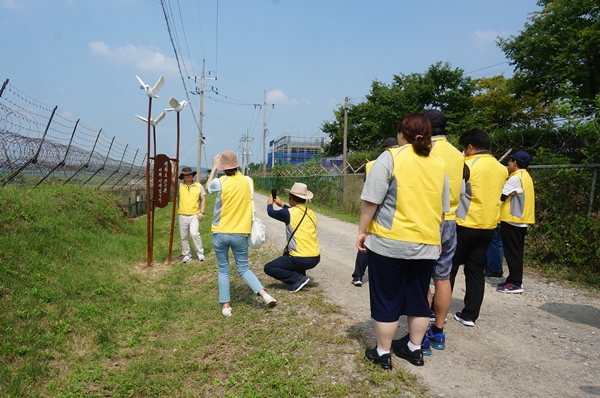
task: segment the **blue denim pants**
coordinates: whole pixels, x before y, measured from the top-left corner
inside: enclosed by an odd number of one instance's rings
[[[497,273],[495,272],[503,273],[503,260],[504,256],[503,245],[501,234],[501,228],[499,223],[494,232],[494,234],[487,251],[487,271]]]
[[[237,271],[241,278],[248,284],[255,294],[262,290],[263,286],[255,275],[248,267],[248,235],[242,234],[213,233],[212,237],[214,250],[218,265],[218,276],[219,302],[222,304],[230,302],[230,277],[229,251],[230,247],[235,261]]]

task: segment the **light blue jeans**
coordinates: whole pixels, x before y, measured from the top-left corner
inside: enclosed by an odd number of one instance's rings
[[[212,237],[214,250],[218,265],[218,276],[219,302],[222,304],[230,302],[230,279],[229,248],[231,248],[236,265],[237,272],[256,294],[264,288],[254,273],[248,268],[248,250],[247,235],[241,234],[213,233]]]

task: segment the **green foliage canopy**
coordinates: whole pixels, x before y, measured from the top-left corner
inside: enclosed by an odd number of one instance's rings
[[[579,95],[583,99],[590,110],[595,107],[594,100],[599,91],[600,67],[600,0],[540,0],[537,5],[543,7],[542,11],[533,12],[529,21],[519,35],[498,40],[498,44],[515,67],[515,78],[518,83],[519,92],[530,91],[543,93],[548,100],[559,98],[559,86],[567,80],[572,81]]]
[[[396,136],[397,122],[406,114],[432,108],[441,109],[449,119],[448,132],[460,131],[473,125],[472,102],[472,95],[476,87],[472,79],[464,76],[464,71],[459,68],[452,68],[449,63],[438,62],[430,67],[424,74],[414,73],[407,75],[394,75],[392,83],[388,85],[379,81],[373,81],[370,92],[363,103],[349,105],[348,114],[348,150],[366,151],[378,149],[387,137]],[[342,153],[343,141],[344,111],[343,106],[334,111],[335,121],[323,123],[322,129],[332,140],[325,150],[327,155],[333,156]]]

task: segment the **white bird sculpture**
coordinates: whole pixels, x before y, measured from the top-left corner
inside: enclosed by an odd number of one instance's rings
[[[164,77],[161,75],[154,87],[150,88],[150,86],[144,83],[141,79],[141,78],[136,75],[136,77],[140,83],[143,89],[145,89],[147,95],[151,98],[158,98],[160,97],[156,94],[160,91],[164,84]]]
[[[164,111],[163,111],[156,120],[155,120],[151,118],[150,121],[151,126],[156,127],[157,124],[166,116],[166,112]],[[148,120],[145,118],[136,114],[135,116],[141,120],[147,123],[148,123]]]
[[[171,97],[169,101],[169,105],[170,104],[172,108],[166,109],[166,111],[172,111],[181,112],[186,104],[187,104],[187,101],[183,100],[185,101],[180,102],[176,99],[173,97]]]

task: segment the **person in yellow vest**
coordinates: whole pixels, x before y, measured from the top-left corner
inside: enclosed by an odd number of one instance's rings
[[[518,151],[509,157],[508,169],[510,173],[502,191],[500,215],[502,242],[509,272],[506,281],[498,285],[497,291],[505,293],[520,293],[524,291],[522,284],[523,272],[523,262],[525,239],[528,226],[535,223],[535,198],[533,181],[527,170],[531,159],[530,155],[524,151]]]
[[[457,235],[457,246],[452,261],[452,268],[450,278],[452,290],[460,265],[464,265],[465,282],[466,288],[463,311],[455,313],[454,318],[466,326],[473,327],[479,316],[485,289],[485,279],[484,274],[488,248],[499,220],[501,191],[508,176],[507,169],[495,159],[490,150],[490,138],[484,130],[478,129],[473,129],[460,134],[459,143],[462,147],[465,158],[465,164],[469,169],[470,176],[465,188],[465,193],[460,199],[456,213]]]
[[[391,352],[416,366],[424,365],[421,343],[429,326],[430,307],[428,300],[428,289],[434,266],[441,250],[441,230],[444,213],[450,211],[449,185],[445,162],[439,158],[431,155],[431,124],[423,113],[413,113],[405,116],[400,122],[398,128],[399,147],[386,150],[378,158],[371,168],[361,194],[362,204],[361,215],[356,243],[357,249],[367,253],[369,266],[369,287],[371,315],[375,322],[376,347],[365,351],[366,358],[385,369],[392,369]],[[409,340],[402,344],[393,344],[393,338],[398,328],[398,319],[403,315],[407,316]]]
[[[368,260],[366,252],[357,251],[355,262],[355,267],[354,271],[352,275],[352,284],[358,287],[362,286],[363,282],[363,278],[367,268],[368,264]],[[398,146],[398,142],[396,137],[390,137],[385,140],[381,149],[383,150],[394,147]],[[372,166],[375,162],[375,160],[368,162],[365,166],[365,180]]]
[[[269,216],[285,223],[286,227],[287,249],[288,253],[271,261],[264,266],[264,272],[268,275],[289,285],[289,292],[298,292],[310,281],[305,272],[317,266],[320,261],[320,250],[317,238],[317,227],[318,221],[315,213],[306,206],[306,202],[311,200],[314,196],[312,192],[308,190],[306,184],[295,182],[291,189],[283,190],[289,194],[288,205],[284,204],[279,197],[274,198],[270,195],[267,201],[267,211]],[[277,210],[273,208],[274,203],[282,209]]]
[[[256,294],[260,295],[267,306],[272,307],[276,304],[276,300],[266,292],[257,277],[248,267],[248,237],[251,231],[252,213],[251,179],[243,175],[238,171],[239,165],[235,152],[227,150],[214,157],[212,170],[207,181],[208,194],[216,194],[211,230],[214,250],[218,266],[218,277],[219,301],[222,306],[222,314],[226,317],[232,316],[232,308],[230,304],[230,277],[229,249],[231,249],[235,261],[237,272]],[[217,169],[225,172],[223,176],[216,178]]]
[[[179,186],[178,194],[179,200],[178,217],[183,259],[183,263],[188,263],[192,258],[188,238],[191,237],[195,249],[200,262],[205,260],[203,245],[199,231],[200,221],[204,218],[206,202],[206,194],[203,186],[199,183],[193,181],[193,177],[197,174],[189,167],[184,167],[179,175],[179,179],[184,181]]]
[[[446,140],[446,129],[447,121],[443,113],[438,110],[432,109],[424,112],[432,126],[432,149],[431,154],[440,157],[446,164],[450,187],[450,211],[445,214],[442,236],[442,252],[434,265],[433,279],[435,290],[435,299],[432,304],[434,322],[428,330],[426,336],[433,348],[443,350],[445,346],[444,324],[451,304],[452,296],[452,289],[450,281],[450,275],[452,267],[452,259],[456,250],[456,211],[458,207],[463,179],[464,163],[464,158],[460,151]]]

